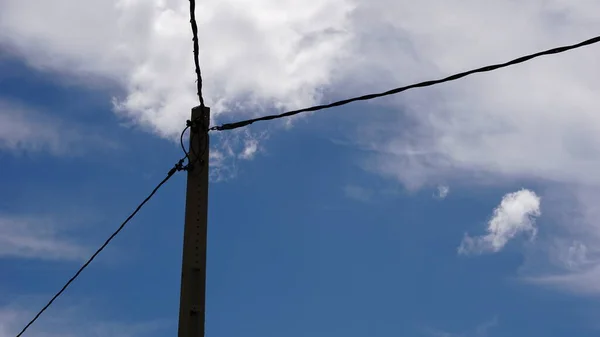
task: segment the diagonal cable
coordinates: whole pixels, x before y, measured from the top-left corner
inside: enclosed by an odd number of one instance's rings
[[[79,269],[65,284],[49,301],[20,332],[16,337],[20,337],[53,303],[57,298],[61,296],[66,289],[77,279],[82,272],[99,254],[121,231],[125,226],[156,193],[177,171],[182,170],[183,159],[169,171],[167,175],[153,190],[137,207],[108,239],[104,243]]]
[[[256,122],[278,119],[295,115],[306,112],[316,111],[344,105],[354,102],[359,101],[369,100],[399,93],[413,88],[426,87],[457,80],[464,77],[477,73],[489,72],[498,69],[522,63],[541,56],[562,53],[574,49],[600,42],[600,36],[598,36],[576,44],[559,47],[554,48],[520,57],[516,59],[503,63],[491,65],[455,74],[441,79],[431,80],[410,85],[389,90],[384,92],[366,95],[347,99],[327,104],[314,106],[297,110],[294,110],[279,114],[270,115],[211,127],[210,130],[222,131],[227,130],[231,130],[247,126]]]

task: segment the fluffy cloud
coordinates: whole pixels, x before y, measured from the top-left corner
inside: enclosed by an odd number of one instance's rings
[[[600,31],[600,5],[598,1],[537,0],[485,3],[475,0],[400,0],[206,0],[197,5],[206,101],[213,109],[213,116],[222,121],[252,116],[269,108],[290,108],[316,103],[326,95],[343,96],[380,90],[508,59],[542,49],[583,40]],[[580,188],[585,185],[600,190],[600,115],[597,94],[600,90],[598,45],[536,60],[529,63],[380,101],[397,113],[379,119],[363,118],[360,125],[369,131],[360,133],[359,142],[372,150],[368,168],[398,180],[411,189],[440,181],[497,182],[503,179],[528,178]],[[187,0],[147,0],[33,1],[5,0],[0,2],[0,47],[26,60],[31,66],[87,81],[102,79],[113,82],[124,91],[115,101],[115,111],[164,137],[175,137],[196,101]],[[572,261],[585,257],[593,262],[591,249],[600,241],[590,241],[600,233],[595,222],[587,221],[580,226],[586,240],[579,240],[582,235],[568,234],[584,244],[587,250],[576,248]],[[225,147],[211,157],[222,164],[229,157],[251,157],[255,145],[249,145],[230,154]],[[234,169],[219,165],[218,174],[228,176]],[[600,201],[598,192],[592,202],[581,204],[589,208]],[[565,245],[559,256],[569,256],[569,245]]]
[[[454,83],[407,94],[390,101],[404,109],[405,113],[399,120],[383,129],[387,135],[379,135],[378,153],[374,158],[376,171],[396,178],[407,184],[421,184],[442,178],[459,178],[462,173],[475,171],[510,177],[538,178],[571,183],[598,183],[597,169],[600,165],[600,118],[594,113],[600,106],[594,94],[600,89],[600,81],[589,72],[600,68],[593,58],[599,47],[594,46],[565,54],[540,59],[516,67],[471,77]],[[384,36],[390,47],[365,48],[363,68],[389,74],[382,77],[382,85],[399,84],[448,74],[488,63],[511,59],[522,54],[584,39],[593,35],[600,25],[592,13],[599,5],[588,1],[576,5],[567,1],[529,1],[516,3],[498,3],[488,6],[475,1],[445,1],[427,0],[416,6],[404,1],[387,4],[385,18],[374,31],[382,32],[385,26],[391,33]],[[383,7],[386,1],[381,0],[365,6]],[[400,62],[383,61],[392,55]],[[363,33],[365,41],[371,33],[367,30]],[[367,62],[379,59],[379,65]],[[410,122],[411,128],[402,127]]]
[[[412,1],[304,0],[264,0],[249,2],[241,0],[207,0],[198,5],[202,66],[205,79],[205,95],[215,114],[237,114],[220,119],[247,117],[269,107],[290,108],[319,101],[325,89],[345,95],[385,88],[511,58],[529,52],[587,38],[600,28],[599,4],[593,1],[536,0],[482,4],[476,0],[462,1],[425,0],[416,5]],[[599,68],[594,56],[599,47],[595,47],[535,61],[514,68],[477,76],[453,84],[402,95],[396,102],[406,113],[400,124],[393,126],[377,146],[377,171],[394,176],[408,184],[422,183],[435,176],[452,175],[461,170],[476,170],[499,174],[598,183],[596,170],[600,163],[600,118],[589,112],[598,109],[596,95],[600,82],[594,74]],[[5,0],[0,5],[0,46],[22,57],[35,67],[83,78],[97,77],[113,81],[123,89],[123,96],[114,100],[117,111],[163,136],[176,137],[195,100],[194,79],[187,2],[178,0],[94,0],[81,4],[66,0],[26,2],[17,0]],[[397,130],[409,118],[416,126],[399,137]]]
[[[488,234],[478,237],[465,236],[458,250],[460,254],[491,252],[498,252],[507,244],[509,240],[521,233],[528,232],[534,237],[537,231],[534,218],[541,215],[540,208],[540,199],[535,193],[529,190],[523,189],[519,191],[507,194],[503,198],[499,206],[495,209],[492,217],[489,221],[487,230]]]
[[[7,0],[0,4],[0,45],[25,59],[34,67],[80,77],[94,76],[115,82],[124,89],[124,96],[115,99],[115,109],[124,115],[166,137],[176,137],[191,107],[196,104],[188,2],[176,0],[93,0],[83,4],[65,0],[51,2]],[[329,84],[335,65],[343,54],[348,37],[346,16],[353,6],[347,1],[264,0],[251,3],[239,0],[203,1],[197,8],[202,66],[207,103],[216,115],[224,111],[237,111],[243,115],[252,115],[269,106],[295,107],[316,102],[321,97],[321,89]]]
[[[506,59],[559,44],[582,40],[600,29],[599,6],[594,0],[575,3],[564,0],[515,2],[503,2],[485,6],[478,1],[428,0],[422,2],[378,0],[275,1],[209,0],[197,5],[206,100],[219,120],[247,117],[270,107],[291,108],[318,102],[326,89],[338,96],[382,89]],[[594,70],[600,70],[595,59],[595,46],[450,84],[406,94],[393,101],[406,112],[397,125],[387,120],[388,132],[380,137],[374,162],[378,172],[396,177],[407,184],[419,185],[439,176],[453,176],[465,170],[584,183],[599,182],[595,173],[600,163],[600,118],[590,112],[598,109],[596,94],[600,85]],[[196,104],[187,1],[173,0],[94,0],[81,4],[66,0],[51,2],[7,0],[0,3],[0,44],[36,67],[87,79],[91,77],[111,80],[123,89],[123,95],[115,100],[116,111],[165,137],[176,137],[191,106]],[[398,136],[397,129],[403,129],[408,118],[415,126]]]

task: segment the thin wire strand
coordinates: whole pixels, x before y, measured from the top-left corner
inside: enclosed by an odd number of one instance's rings
[[[278,119],[295,115],[305,112],[315,111],[345,105],[357,101],[363,101],[395,94],[414,88],[431,86],[445,82],[453,81],[475,73],[489,72],[498,69],[525,62],[541,56],[562,53],[574,49],[600,42],[600,36],[575,44],[551,49],[520,57],[516,59],[503,63],[483,67],[453,75],[440,79],[427,81],[393,89],[380,93],[371,94],[347,99],[328,104],[314,106],[297,110],[289,111],[281,114],[269,115],[257,118],[231,123],[223,124],[219,126],[214,126],[209,129],[218,131],[231,130],[247,126],[256,122]]]
[[[154,189],[138,206],[119,227],[105,242],[88,260],[85,264],[83,264],[80,268],[51,299],[20,332],[16,337],[20,337],[53,303],[81,273],[96,257],[119,233],[125,226],[156,193],[177,171],[181,170],[183,159],[182,159],[169,171],[167,175]]]
[[[189,153],[186,149],[184,143],[184,137],[185,133],[190,127],[191,126],[187,125],[186,126],[183,130],[180,136],[180,144],[183,151],[185,155],[186,156],[184,157],[189,159]]]
[[[198,34],[198,30],[196,21],[195,16],[195,0],[190,0],[190,19],[191,27],[193,35],[193,50],[194,56],[195,70],[197,77],[197,93],[201,107],[205,107],[202,92],[202,78],[199,61],[199,51]]]

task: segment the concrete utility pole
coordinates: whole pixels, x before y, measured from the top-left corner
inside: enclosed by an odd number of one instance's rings
[[[187,184],[183,249],[179,322],[178,337],[204,337],[205,323],[205,295],[206,273],[207,229],[207,221],[209,170],[209,144],[208,127],[210,119],[210,109],[198,106],[192,109],[192,116],[191,121],[196,121],[190,128],[189,166]]]

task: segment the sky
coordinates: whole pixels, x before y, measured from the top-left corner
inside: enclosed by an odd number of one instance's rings
[[[394,96],[316,112],[284,120],[257,123],[243,129],[211,133],[206,336],[334,336],[413,337],[597,336],[600,329],[600,181],[599,46],[590,46],[566,53],[537,59],[524,64]],[[138,0],[40,1],[0,0],[0,337],[14,336],[122,222],[180,158],[179,135],[197,101],[187,0]],[[205,99],[214,125],[380,91],[516,58],[522,55],[591,38],[600,30],[599,1],[536,0],[491,2],[472,0],[203,0],[196,4]],[[24,336],[103,336],[174,336],[177,332],[185,186],[185,172],[174,176]]]

